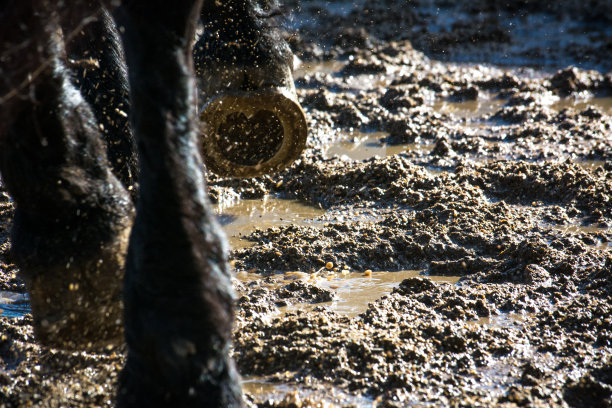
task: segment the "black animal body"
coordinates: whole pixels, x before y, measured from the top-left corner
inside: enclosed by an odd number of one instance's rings
[[[196,99],[233,98],[237,105],[227,115],[210,108],[204,117],[217,121],[209,133],[217,138],[212,148],[229,157],[221,167],[228,172],[235,163],[243,175],[281,168],[304,146],[305,125],[294,97],[288,48],[265,22],[274,8],[260,0],[194,0],[171,3],[162,0],[110,2],[55,2],[47,0],[4,0],[0,12],[0,169],[4,185],[16,202],[11,248],[29,292],[37,340],[44,345],[71,349],[94,348],[126,338],[129,352],[118,389],[118,404],[125,407],[158,406],[241,407],[242,401],[238,377],[229,354],[234,302],[224,238],[206,196],[199,145],[200,129]],[[257,141],[276,140],[272,154],[245,140],[248,121],[264,124]],[[197,94],[194,72],[193,41],[200,16],[205,30],[195,49],[201,91]],[[266,101],[263,110],[245,114],[240,106],[247,106],[251,94]],[[273,160],[281,153],[285,155],[280,165]],[[235,144],[245,157],[235,155]]]

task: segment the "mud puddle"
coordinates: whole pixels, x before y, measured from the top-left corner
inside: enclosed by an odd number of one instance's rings
[[[612,249],[612,228],[593,225],[567,224],[569,225],[547,225],[543,227],[553,231],[562,233],[564,235],[569,235],[577,238],[596,249],[601,250]]]
[[[533,314],[527,313],[501,313],[501,314],[482,317],[474,321],[467,321],[466,324],[473,326],[486,326],[494,328],[519,328],[526,324],[529,320],[533,318]]]
[[[282,313],[300,310],[304,311],[311,310],[316,307],[323,306],[332,311],[349,318],[353,318],[364,312],[368,308],[368,304],[375,301],[388,294],[405,279],[417,277],[424,277],[436,283],[443,283],[456,284],[461,276],[450,276],[424,275],[422,270],[384,271],[369,271],[365,273],[353,271],[346,269],[334,268],[334,270],[323,269],[314,273],[291,271],[277,274],[272,276],[271,288],[279,288],[295,280],[303,281],[333,293],[334,297],[332,301],[314,303],[304,302],[291,303],[278,309]],[[260,274],[246,272],[239,272],[236,277],[242,282],[247,283],[262,279]]]
[[[219,204],[216,209],[218,219],[227,235],[232,249],[245,248],[256,244],[243,238],[247,236],[257,228],[264,230],[271,227],[293,224],[304,225],[314,225],[318,224],[314,219],[324,214],[325,210],[294,200],[283,199],[268,195],[260,199],[249,199],[233,201],[228,203]]]
[[[567,108],[571,108],[579,111],[583,111],[589,107],[594,107],[599,110],[608,115],[612,115],[612,97],[594,97],[592,98],[564,98],[552,104],[551,108],[560,111]]]
[[[370,303],[388,294],[405,279],[422,276],[423,270],[407,270],[405,271],[377,271],[368,276],[359,272],[335,272],[317,280],[316,284],[320,287],[334,291],[336,297],[330,302],[316,303],[317,306],[326,306],[331,310],[339,314],[352,318],[357,316],[365,311]],[[458,276],[426,276],[430,281],[454,284],[461,278]],[[294,304],[286,307],[284,311],[304,310],[315,305]]]
[[[585,169],[590,170],[594,170],[599,167],[603,168],[606,164],[606,162],[605,161],[597,160],[587,160],[583,161],[580,161],[576,163]]]
[[[341,70],[345,65],[345,63],[337,60],[326,61],[322,62],[302,61],[296,60],[294,63],[294,70],[293,74],[295,79],[303,78],[310,75],[317,74],[333,74]]]
[[[457,101],[446,99],[435,102],[432,106],[436,112],[449,115],[456,118],[468,121],[478,121],[488,117],[507,104],[509,100],[495,93],[481,92],[476,99],[471,100]],[[543,95],[540,101],[544,106],[548,105],[552,109],[557,112],[570,108],[581,111],[591,107],[595,108],[608,115],[612,114],[612,97],[600,97],[589,95],[582,97],[580,95],[571,97],[559,97],[552,95]]]
[[[560,60],[590,68],[600,67],[602,63],[601,58],[591,54],[601,52],[605,49],[611,30],[606,21],[597,21],[595,15],[583,18],[593,10],[587,11],[584,3],[574,3],[572,12],[559,7],[556,15],[548,14],[545,6],[539,9],[514,9],[506,2],[507,9],[488,3],[496,16],[483,12],[479,15],[472,14],[469,6],[461,2],[434,2],[422,8],[421,12],[426,15],[427,37],[413,40],[417,43],[428,39],[430,51],[439,59],[465,63],[485,61],[492,64],[519,66],[534,66],[543,69],[556,66]],[[455,47],[449,47],[448,41],[460,38]],[[605,8],[596,12],[605,13],[610,10]],[[472,39],[477,41],[466,41],[466,37]]]
[[[387,144],[382,141],[387,134],[383,132],[363,132],[356,130],[353,131],[341,132],[340,136],[337,141],[331,144],[326,151],[326,156],[331,157],[335,155],[340,157],[345,156],[356,161],[363,161],[375,157],[385,157],[399,154],[410,151],[426,154],[433,149],[433,144],[424,144],[418,143],[391,145]]]
[[[244,393],[249,395],[256,401],[268,401],[272,404],[280,401],[282,406],[293,406],[300,407],[305,401],[307,406],[319,407],[338,406],[348,406],[356,408],[371,408],[376,406],[373,399],[363,396],[350,394],[333,387],[324,389],[311,388],[299,383],[274,383],[269,381],[262,377],[248,377],[242,379],[242,385]]]
[[[508,106],[509,100],[494,93],[484,93],[474,100],[454,101],[447,99],[440,100],[430,105],[434,115],[444,115],[449,128],[453,148],[459,149],[464,157],[476,162],[483,163],[493,159],[509,159],[513,160],[523,157],[514,153],[508,137],[512,138],[515,125],[491,120],[496,114]],[[437,140],[419,138],[413,143],[385,143],[390,137],[389,133],[377,131],[371,132],[350,129],[340,130],[337,139],[328,146],[325,152],[326,158],[346,156],[354,161],[363,161],[376,157],[386,157],[406,153],[415,158],[431,157],[435,150]],[[541,102],[557,115],[569,108],[579,112],[593,108],[607,115],[612,114],[612,97],[591,97],[579,99],[569,97],[561,98],[553,96]],[[577,162],[589,170],[606,164],[604,160],[585,160]],[[558,142],[553,142],[547,147],[553,151]],[[456,141],[462,139],[461,143]]]
[[[295,74],[297,92],[309,122],[309,146],[296,164],[276,175],[247,180],[229,180],[210,176],[211,196],[232,243],[237,301],[233,354],[254,407],[271,408],[332,406],[383,407],[426,406],[533,406],[572,407],[609,405],[612,368],[611,255],[610,208],[611,120],[609,30],[590,23],[593,16],[609,16],[609,2],[564,3],[552,10],[542,2],[457,2],[365,2],[288,0],[289,26],[305,28],[284,34],[301,62]],[[0,359],[14,363],[0,379],[0,406],[112,406],[115,380],[124,357],[43,354],[43,360],[54,364],[47,370],[33,341],[30,317],[0,319],[1,330],[10,343],[2,343]],[[13,266],[4,261],[5,290],[18,292]],[[410,270],[427,268],[434,275],[461,275],[463,279],[429,277]],[[339,271],[319,270],[331,261]],[[445,170],[434,177],[422,168]],[[302,203],[322,203],[326,211]],[[579,68],[606,67],[595,73]],[[13,214],[6,212],[3,220],[7,226]],[[551,67],[533,67],[552,60]],[[367,277],[363,271],[368,268],[377,270]]]
[[[439,100],[432,105],[435,111],[444,114],[449,114],[461,119],[476,119],[488,114],[492,114],[502,107],[506,101],[503,99],[499,98],[494,94],[487,93],[485,94],[480,94],[477,99],[461,101],[443,100]]]

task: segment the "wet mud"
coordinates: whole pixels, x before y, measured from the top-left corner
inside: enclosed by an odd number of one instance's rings
[[[296,70],[297,93],[309,121],[308,149],[294,165],[277,175],[237,180],[208,175],[210,196],[231,241],[237,303],[234,356],[243,378],[247,405],[262,407],[313,407],[496,406],[587,407],[612,406],[612,58],[611,8],[608,1],[554,3],[515,1],[494,2],[392,1],[377,2],[290,1],[286,35],[299,60]],[[0,334],[0,406],[112,406],[117,375],[124,361],[124,347],[111,347],[100,353],[71,353],[38,347],[34,340],[22,283],[8,253],[12,203],[5,193],[0,198]]]

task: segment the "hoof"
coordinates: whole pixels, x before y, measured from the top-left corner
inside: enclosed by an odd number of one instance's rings
[[[259,91],[249,91],[220,94],[210,100],[200,113],[202,137],[202,156],[207,167],[216,174],[229,177],[253,177],[280,171],[287,167],[299,157],[306,144],[307,134],[307,125],[304,113],[298,102],[293,89],[278,88]]]
[[[37,342],[45,346],[70,350],[99,349],[110,344],[120,344],[123,340],[123,309],[121,300],[122,296],[125,255],[127,250],[130,227],[126,227],[116,238],[113,243],[102,245],[97,254],[75,256],[64,264],[54,266],[22,268],[22,272],[28,288],[34,323],[34,332]]]

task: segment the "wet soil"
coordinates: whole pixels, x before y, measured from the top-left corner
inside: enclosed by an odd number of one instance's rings
[[[246,180],[224,179],[209,174],[210,194],[234,248],[231,257],[236,272],[237,312],[234,355],[244,380],[247,403],[261,407],[547,406],[576,407],[612,406],[612,78],[610,3],[605,1],[554,3],[515,1],[494,2],[398,1],[378,2],[291,1],[287,37],[301,63],[296,70],[297,91],[311,127],[307,150],[293,166],[279,174]],[[32,337],[31,318],[5,306],[0,322],[0,406],[112,406],[116,378],[123,363],[124,347],[113,347],[101,353],[73,353],[39,348]],[[8,252],[12,203],[5,193],[0,198],[0,303],[22,306],[24,289]]]

